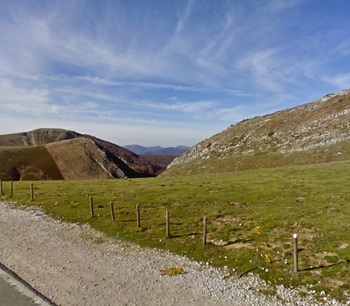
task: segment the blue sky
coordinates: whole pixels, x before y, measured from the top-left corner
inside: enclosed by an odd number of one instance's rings
[[[170,146],[193,145],[244,119],[273,112],[312,101],[326,94],[350,87],[350,2],[346,0],[160,0],[42,0],[4,1],[0,1],[0,103],[1,111],[0,134],[20,132],[42,127],[63,128],[93,135],[121,145],[133,144]]]

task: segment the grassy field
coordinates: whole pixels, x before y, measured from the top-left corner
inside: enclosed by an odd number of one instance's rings
[[[86,223],[110,236],[137,243],[141,245],[166,249],[224,269],[233,276],[244,275],[248,270],[256,273],[273,286],[278,284],[301,288],[301,295],[306,288],[320,294],[324,291],[342,301],[350,291],[349,273],[350,251],[350,192],[350,162],[339,162],[309,166],[244,171],[206,175],[119,180],[59,181],[46,181],[34,182],[35,200],[30,201],[29,182],[14,182],[13,200],[19,205],[39,206],[47,213],[64,221]],[[293,233],[299,234],[299,273],[293,273]],[[203,218],[206,215],[208,222],[207,246],[202,245]],[[165,217],[167,209],[170,214],[170,238],[166,238]],[[4,195],[0,196],[0,200],[9,200],[9,182],[3,182]],[[141,227],[137,227],[135,205],[140,205]],[[95,216],[90,216],[89,196],[93,196],[95,211]],[[114,202],[115,222],[111,222],[109,206],[110,201]],[[274,294],[272,290],[266,293]]]

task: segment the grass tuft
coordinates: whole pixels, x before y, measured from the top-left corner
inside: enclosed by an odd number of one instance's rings
[[[160,273],[163,275],[175,276],[178,275],[183,274],[185,273],[184,269],[177,267],[171,267],[173,268],[169,268],[161,270],[160,269]]]

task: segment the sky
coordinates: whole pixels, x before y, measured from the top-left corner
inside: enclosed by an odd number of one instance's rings
[[[120,145],[138,144],[145,146],[192,146],[242,120],[307,103],[328,94],[350,87],[350,0],[125,0],[0,0],[0,135],[28,131],[38,128],[63,128],[95,136]]]

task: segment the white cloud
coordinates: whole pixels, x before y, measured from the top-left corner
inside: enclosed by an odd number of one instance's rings
[[[191,0],[187,4],[187,5],[183,11],[178,11],[177,15],[178,19],[177,23],[167,45],[161,50],[166,53],[187,54],[191,47],[189,46],[193,43],[186,39],[184,33],[187,29],[187,23],[189,22],[190,18],[195,2]]]
[[[305,4],[305,3],[310,0],[287,0],[289,1],[281,0],[274,0],[267,4],[265,8],[270,11],[275,12],[276,12],[293,8],[294,7],[298,6],[301,4]]]
[[[12,111],[24,113],[41,113],[45,112],[49,110],[48,104],[49,100],[49,93],[46,89],[38,88],[27,89],[19,85],[16,85],[13,81],[6,79],[0,79],[0,104],[5,111]]]
[[[217,87],[201,87],[181,85],[160,83],[143,82],[139,82],[121,81],[110,79],[98,77],[84,76],[75,76],[71,77],[67,75],[50,75],[43,78],[51,81],[62,82],[70,82],[72,83],[81,81],[90,83],[94,85],[98,85],[112,87],[128,87],[141,89],[158,90],[165,89],[175,91],[193,92],[206,93],[222,93],[239,96],[250,96],[250,93],[245,93],[240,90],[236,89],[229,89]]]
[[[239,61],[238,65],[241,70],[250,73],[251,75],[256,81],[267,89],[272,91],[277,92],[281,91],[280,79],[276,78],[278,74],[278,69],[282,67],[279,62],[280,60],[277,55],[277,49],[269,49],[261,51],[252,53],[246,56]]]
[[[228,70],[226,65],[232,57],[232,53],[236,51],[239,44],[240,37],[242,30],[238,17],[234,11],[230,10],[224,18],[225,20],[217,31],[216,35],[210,37],[206,43],[203,48],[198,50],[198,55],[196,58],[197,63],[203,67],[209,69],[213,71],[219,75],[226,75],[227,77]]]
[[[178,101],[174,103],[173,102],[169,104],[163,103],[156,103],[148,101],[142,101],[142,103],[138,103],[138,105],[159,110],[173,111],[187,113],[191,113],[196,114],[204,111],[217,105],[217,103],[210,101],[185,102],[180,102]]]
[[[223,108],[216,110],[212,113],[212,116],[221,120],[232,123],[238,122],[244,119],[252,118],[253,117],[259,114],[261,110],[258,110],[260,109],[255,107],[255,108],[250,105],[249,105],[240,104],[233,107]]]
[[[350,88],[350,73],[346,73],[344,74],[338,74],[331,76],[325,76],[324,79],[327,83],[337,86],[338,89],[346,89]]]

